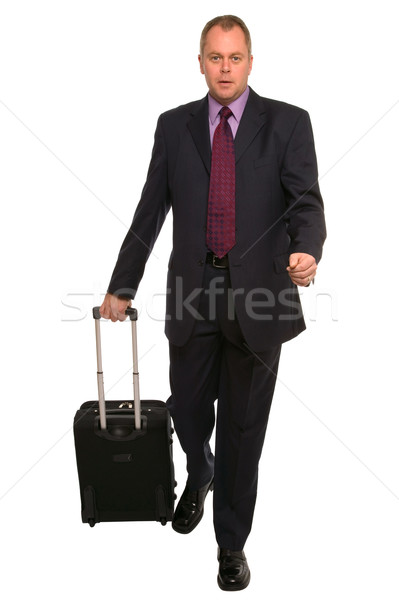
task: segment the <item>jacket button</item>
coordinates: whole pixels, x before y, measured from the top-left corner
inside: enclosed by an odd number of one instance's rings
[[[199,260],[198,263],[199,266],[203,266],[204,265],[204,261],[203,260]]]

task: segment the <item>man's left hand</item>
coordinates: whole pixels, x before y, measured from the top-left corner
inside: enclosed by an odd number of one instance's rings
[[[288,273],[293,283],[299,286],[308,286],[315,277],[317,269],[317,265],[313,256],[305,253],[294,253],[290,255],[289,261],[289,265],[287,268]]]

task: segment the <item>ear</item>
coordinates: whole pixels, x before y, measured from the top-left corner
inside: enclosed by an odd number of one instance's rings
[[[198,55],[198,59],[200,67],[200,71],[203,75],[204,73],[203,64],[202,62],[201,55]]]
[[[249,67],[248,76],[251,73],[253,64],[253,55],[251,55],[249,62]]]

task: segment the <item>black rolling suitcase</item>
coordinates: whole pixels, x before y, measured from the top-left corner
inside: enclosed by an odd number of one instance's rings
[[[172,432],[170,416],[164,402],[155,400],[140,400],[137,361],[137,335],[136,331],[137,311],[129,307],[126,312],[130,318],[132,331],[134,404],[123,401],[105,401],[102,368],[99,307],[94,307],[93,314],[95,321],[97,353],[97,373],[99,402],[85,402],[76,413],[74,421],[74,433],[82,512],[82,521],[93,526],[100,521],[139,521],[156,520],[164,525],[173,518],[175,496],[174,491],[175,484],[172,451]]]

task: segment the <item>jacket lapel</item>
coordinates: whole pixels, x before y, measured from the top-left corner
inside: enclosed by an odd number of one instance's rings
[[[259,131],[265,124],[265,108],[259,96],[251,89],[246,106],[239,125],[235,139],[235,147],[236,163],[238,162],[242,155],[251,143]]]
[[[211,167],[211,151],[209,127],[208,96],[206,96],[199,104],[198,109],[192,113],[192,118],[187,125],[193,138],[195,144],[208,173],[210,173]]]
[[[259,96],[250,88],[250,94],[235,137],[235,146],[236,164],[265,123],[265,108]],[[192,136],[197,149],[206,168],[209,174],[211,169],[211,150],[209,128],[208,96],[199,102],[198,109],[192,113],[192,118],[188,123],[188,127]]]

